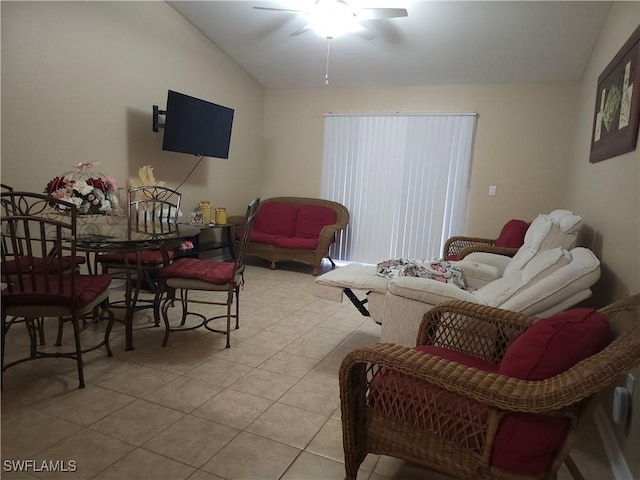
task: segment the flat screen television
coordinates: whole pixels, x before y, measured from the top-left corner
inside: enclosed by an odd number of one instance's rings
[[[165,118],[162,150],[227,159],[228,159],[234,113],[233,109],[170,90],[168,90]]]

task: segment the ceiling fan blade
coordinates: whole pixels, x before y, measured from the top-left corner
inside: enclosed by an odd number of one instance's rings
[[[305,12],[301,10],[287,9],[264,7],[254,6],[253,9],[263,10],[274,11],[286,12],[295,13],[303,13]]]
[[[290,36],[297,36],[307,32],[311,30],[311,26],[310,25],[306,25],[302,27],[290,34]]]
[[[356,17],[360,20],[369,20],[386,19],[402,17],[407,17],[408,13],[406,9],[400,8],[364,8],[356,11]]]

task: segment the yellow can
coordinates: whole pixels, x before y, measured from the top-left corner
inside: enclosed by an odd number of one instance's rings
[[[200,201],[198,205],[198,209],[202,212],[203,216],[203,224],[207,224],[211,223],[211,202],[207,201]]]
[[[227,215],[226,208],[222,207],[217,207],[219,208],[215,208],[215,223],[218,224],[226,224],[227,222]]]

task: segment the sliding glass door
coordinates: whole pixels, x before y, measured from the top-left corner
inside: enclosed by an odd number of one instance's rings
[[[363,263],[374,263],[391,258],[428,259],[439,257],[445,240],[449,237],[463,232],[465,218],[476,114],[447,114],[399,115],[326,115],[324,121],[322,197],[342,203],[348,208],[351,216],[350,223],[333,247],[332,258]]]

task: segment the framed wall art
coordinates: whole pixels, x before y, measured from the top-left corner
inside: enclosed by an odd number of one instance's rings
[[[591,163],[604,160],[636,149],[640,119],[640,25],[604,70],[598,79],[590,158]]]

